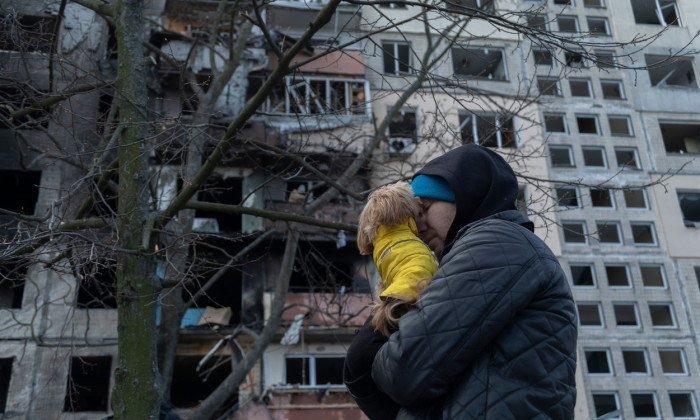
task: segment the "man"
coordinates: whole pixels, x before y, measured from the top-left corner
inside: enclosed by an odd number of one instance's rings
[[[350,346],[346,360],[346,381],[353,397],[372,395],[371,404],[359,398],[358,405],[373,418],[422,419],[572,419],[575,399],[575,379],[577,322],[574,302],[565,276],[555,257],[543,242],[532,233],[533,225],[514,207],[519,185],[512,169],[497,153],[477,145],[466,145],[453,150],[431,161],[414,176],[412,187],[424,206],[417,223],[420,235],[440,259],[440,268],[420,297],[416,306],[400,319],[398,330],[383,344],[366,324]],[[357,391],[353,379],[361,378],[370,358],[372,382]],[[376,407],[391,408],[382,414]],[[374,358],[365,353],[377,352]]]

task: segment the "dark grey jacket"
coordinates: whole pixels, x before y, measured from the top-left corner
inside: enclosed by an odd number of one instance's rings
[[[516,210],[507,210],[469,224],[458,232],[453,246],[441,260],[439,270],[421,296],[418,305],[400,319],[399,329],[379,351],[372,366],[372,376],[378,387],[401,406],[397,419],[572,419],[576,393],[575,388],[577,321],[574,303],[564,272],[548,247],[523,225],[528,221]]]

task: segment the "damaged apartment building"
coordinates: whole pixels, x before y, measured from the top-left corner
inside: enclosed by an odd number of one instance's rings
[[[669,418],[700,419],[700,249],[700,98],[696,31],[700,8],[691,0],[461,0],[460,6],[508,16],[535,30],[546,30],[582,40],[576,48],[548,48],[482,22],[471,22],[467,34],[455,41],[431,72],[451,88],[410,95],[388,127],[374,167],[363,169],[346,188],[357,193],[410,174],[423,157],[444,146],[444,139],[484,145],[501,151],[523,176],[520,202],[567,272],[578,308],[579,330],[576,419]],[[214,204],[240,204],[265,211],[300,214],[330,187],[323,177],[336,178],[346,169],[403,90],[415,79],[427,44],[423,22],[412,18],[412,7],[390,2],[374,7],[343,4],[291,63],[297,67],[278,84],[239,134],[240,139],[209,178],[196,200]],[[3,3],[0,42],[0,154],[2,255],[28,237],[32,221],[59,210],[76,213],[84,195],[95,199],[84,212],[96,218],[111,216],[117,203],[113,190],[96,188],[98,179],[86,183],[84,147],[95,148],[109,128],[116,93],[108,86],[75,97],[68,103],[7,118],[45,92],[69,89],[75,79],[96,82],[114,77],[116,66],[114,32],[105,21],[82,6],[30,0]],[[109,417],[117,347],[114,255],[103,252],[97,259],[88,247],[67,266],[49,266],[49,256],[30,266],[8,258],[0,264],[0,418],[103,419]],[[197,0],[156,0],[145,6],[149,52],[148,78],[153,206],[162,210],[187,182],[185,160],[195,152],[205,158],[249,99],[255,95],[279,62],[276,53],[293,45],[325,2],[271,1],[259,12],[269,31],[251,28],[238,66],[213,104],[197,91],[208,89],[225,63],[231,41],[243,33],[241,20],[225,19],[212,2]],[[219,418],[364,419],[342,384],[342,360],[356,328],[364,322],[377,274],[370,258],[358,254],[352,233],[327,226],[302,226],[281,327],[254,368],[218,414]],[[223,214],[203,205],[192,211],[192,244],[180,272],[187,282],[158,298],[159,325],[164,325],[175,300],[183,309],[168,401],[174,411],[184,416],[216,388],[251,342],[239,329],[260,331],[268,317],[284,249],[285,222],[248,214]],[[312,214],[317,220],[355,225],[363,203],[355,195],[339,193]],[[642,49],[629,50],[629,34],[661,34]],[[293,150],[320,173],[268,151]],[[394,28],[353,43],[388,21],[403,22]],[[517,96],[537,97],[515,113],[510,101]],[[160,264],[156,273],[165,282],[173,275],[167,264]],[[307,58],[332,46],[344,47],[315,61]],[[229,266],[232,257],[254,245],[253,251]],[[61,66],[47,60],[52,53],[62,56]],[[547,180],[535,186],[527,179]]]

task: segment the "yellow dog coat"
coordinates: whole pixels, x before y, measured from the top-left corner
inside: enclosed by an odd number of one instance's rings
[[[390,227],[380,226],[377,230],[377,235],[373,241],[373,258],[385,288],[380,295],[382,299],[392,297],[404,300],[411,300],[416,299],[438,269],[437,262],[428,246],[419,238],[416,223],[412,217],[399,224]]]

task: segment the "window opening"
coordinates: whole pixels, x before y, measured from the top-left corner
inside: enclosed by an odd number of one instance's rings
[[[463,76],[487,79],[489,80],[504,81],[508,80],[503,50],[491,48],[460,47],[452,48],[452,58],[454,73],[459,76]]]
[[[590,196],[593,207],[614,208],[614,202],[611,189],[602,188],[590,188]]]
[[[590,80],[586,79],[569,79],[571,94],[574,97],[583,97],[592,98],[593,94],[591,88]]]
[[[595,287],[596,284],[593,265],[589,264],[571,264],[570,267],[571,272],[572,282],[575,287]]]
[[[344,357],[340,356],[324,356],[310,355],[308,356],[287,356],[285,359],[285,376],[287,385],[293,385],[303,387],[317,387],[326,385],[337,386],[343,386],[343,373]]]
[[[664,349],[660,348],[658,351],[661,364],[662,370],[665,375],[687,375],[687,366],[683,349],[672,349],[668,348]]]
[[[621,244],[621,240],[620,227],[618,222],[602,221],[604,222],[597,222],[597,226],[598,236],[600,243],[609,244]]]
[[[604,99],[625,99],[623,85],[621,81],[613,80],[601,80],[601,88]]]
[[[557,5],[573,5],[573,0],[554,0],[553,3]]]
[[[633,393],[631,394],[635,417],[638,418],[658,418],[658,410],[657,410],[655,394],[653,393]]]
[[[22,305],[23,296],[25,284],[25,279],[27,272],[27,265],[9,261],[0,266],[0,308],[15,309],[20,309]]]
[[[587,244],[587,237],[586,233],[585,222],[562,222],[562,229],[565,243],[576,244]]]
[[[370,98],[368,81],[358,79],[348,79],[324,77],[314,77],[299,75],[285,77],[283,85],[276,86],[263,107],[264,112],[276,114],[283,114],[320,115],[329,114],[345,116],[360,115],[368,115],[371,109],[368,105]],[[255,87],[261,86],[262,80],[250,88],[249,96],[256,92]]]
[[[596,62],[596,66],[600,69],[609,70],[616,68],[616,57],[613,51],[594,51],[593,56]]]
[[[579,322],[580,326],[585,327],[603,327],[602,315],[601,310],[600,303],[577,303],[577,309],[579,317]]]
[[[289,285],[289,291],[295,293],[319,293],[323,292],[338,293],[343,287],[348,292],[353,290],[355,276],[360,256],[355,253],[350,253],[345,248],[337,249],[335,242],[304,242],[299,245],[300,250],[296,259]]]
[[[576,118],[577,122],[578,130],[580,134],[592,134],[599,135],[599,129],[598,120],[597,116],[593,116],[589,115],[588,116],[582,115],[577,115]]]
[[[605,349],[587,349],[584,351],[585,355],[586,363],[589,375],[610,375],[613,373],[611,367],[609,351]]]
[[[558,114],[545,114],[544,119],[545,131],[548,133],[564,133],[564,134],[568,132],[566,124],[565,116]]]
[[[693,66],[693,58],[689,57],[674,57],[654,55],[645,55],[645,58],[651,85],[655,87],[665,87],[670,86],[690,88],[698,88]]]
[[[635,303],[614,303],[613,306],[616,322],[616,327],[639,327],[636,305]]]
[[[627,375],[649,375],[650,371],[649,370],[646,351],[645,349],[623,349],[622,353],[625,369]]]
[[[675,0],[632,0],[632,6],[636,24],[652,24],[665,26],[669,25],[676,26],[681,26],[677,5]]]
[[[418,140],[417,123],[417,115],[415,110],[402,109],[392,120],[389,125],[388,134],[389,139],[390,153],[412,153]]]
[[[656,245],[656,238],[653,223],[645,222],[632,222],[631,226],[633,241],[635,245]]]
[[[605,420],[622,419],[621,415],[618,397],[617,393],[594,393],[592,394],[595,411],[596,419],[607,419]]]
[[[573,154],[570,146],[553,146],[553,145],[549,147],[550,161],[553,167],[574,167]]]
[[[526,20],[526,26],[534,30],[541,31],[547,31],[547,19],[545,15],[535,14],[528,14],[525,16]]]
[[[57,19],[53,16],[41,16],[19,15],[15,21],[8,13],[0,23],[0,50],[26,52],[50,53],[51,49],[51,43]]]
[[[225,177],[220,174],[213,174],[207,181],[204,187],[199,194],[198,200],[211,203],[236,205],[241,203],[242,198],[243,178],[237,177]],[[224,215],[219,212],[211,211],[195,210],[195,219],[201,219],[197,223],[201,232],[213,233],[226,232],[230,233],[241,232],[242,228],[242,216],[238,215]]]
[[[76,304],[78,309],[113,309],[117,308],[117,285],[114,261],[103,261],[99,263],[84,261],[80,267],[77,267],[81,272],[78,278],[79,283],[78,294]]]
[[[171,404],[176,407],[187,408],[195,407],[218,387],[231,372],[231,356],[229,348],[225,350],[220,350],[199,367],[199,363],[203,360],[204,355],[176,355],[174,365],[173,379],[170,396]],[[229,407],[235,403],[238,395],[234,395],[225,405]]]
[[[631,124],[630,116],[608,116],[608,120],[610,128],[611,135],[616,136],[633,136],[633,132]]]
[[[636,170],[641,169],[638,158],[636,148],[615,148],[615,154],[618,166],[622,169],[632,169]]]
[[[107,356],[102,357],[72,357],[71,360],[64,406],[63,412],[107,411],[110,387],[111,365],[111,357]]]
[[[460,116],[460,131],[463,143],[466,144],[475,143],[487,147],[498,148],[517,147],[516,136],[512,117],[507,116],[500,114],[468,114],[462,113]]]
[[[660,120],[659,124],[664,145],[667,153],[694,154],[700,154],[700,124],[661,122]]]
[[[586,61],[582,52],[572,51],[565,51],[565,62],[568,67],[577,68],[584,68],[588,67]]]
[[[623,195],[625,200],[626,207],[631,208],[644,209],[648,208],[646,197],[646,193],[644,189],[631,189],[623,191]]]
[[[561,186],[555,188],[555,193],[557,200],[557,205],[560,207],[580,207],[577,188],[569,186]]]
[[[34,215],[36,203],[38,199],[41,175],[41,171],[20,171],[0,169],[0,181],[3,186],[3,196],[0,200],[0,208],[13,212],[25,215]],[[8,221],[8,216],[0,215],[0,221],[4,222]]]
[[[606,265],[605,268],[608,281],[608,285],[611,287],[622,287],[627,288],[631,286],[628,267],[625,265]]]
[[[560,97],[562,96],[559,79],[557,78],[537,77],[537,83],[538,89],[541,95],[544,96]]]
[[[397,76],[409,74],[411,73],[410,62],[410,44],[397,42],[383,42],[382,44],[384,67],[384,73]]]
[[[51,117],[49,109],[42,109],[32,108],[38,98],[36,97],[39,92],[33,91],[29,92],[18,89],[14,87],[0,85],[0,101],[3,105],[0,109],[0,129],[27,129],[32,130],[36,129],[47,128]],[[32,109],[29,113],[24,116],[10,120],[10,115],[14,112],[21,109]]]
[[[9,388],[12,371],[13,358],[0,358],[0,414],[5,412],[8,394],[9,394]]]
[[[493,12],[493,0],[456,0],[448,3],[446,7],[449,9],[457,11],[463,11],[469,13],[471,12],[466,8],[475,9],[479,9],[488,12]]]
[[[643,264],[645,265],[640,265],[640,269],[643,286],[646,288],[666,288],[665,276],[664,274],[663,265],[655,264]]]
[[[603,8],[605,7],[604,2],[604,0],[583,0],[583,3],[585,7],[592,7]]]
[[[694,395],[692,392],[669,392],[669,398],[671,405],[673,416],[674,418],[683,419],[697,419],[698,417]]]
[[[593,35],[610,35],[610,31],[608,22],[606,18],[596,17],[587,17],[586,19],[588,24],[589,32]]]
[[[533,49],[533,55],[536,66],[537,65],[553,67],[555,65],[554,56],[550,50],[544,49]]]
[[[676,328],[675,316],[672,305],[671,303],[649,303],[649,309],[651,318],[652,326],[655,328]]]
[[[582,150],[584,162],[584,165],[588,167],[598,167],[603,168],[607,167],[607,162],[604,147],[583,147]]]
[[[579,31],[577,18],[573,16],[558,16],[557,19],[559,30],[561,32],[574,33]]]
[[[677,191],[678,200],[682,213],[685,226],[699,228],[700,226],[700,192],[692,191]]]

